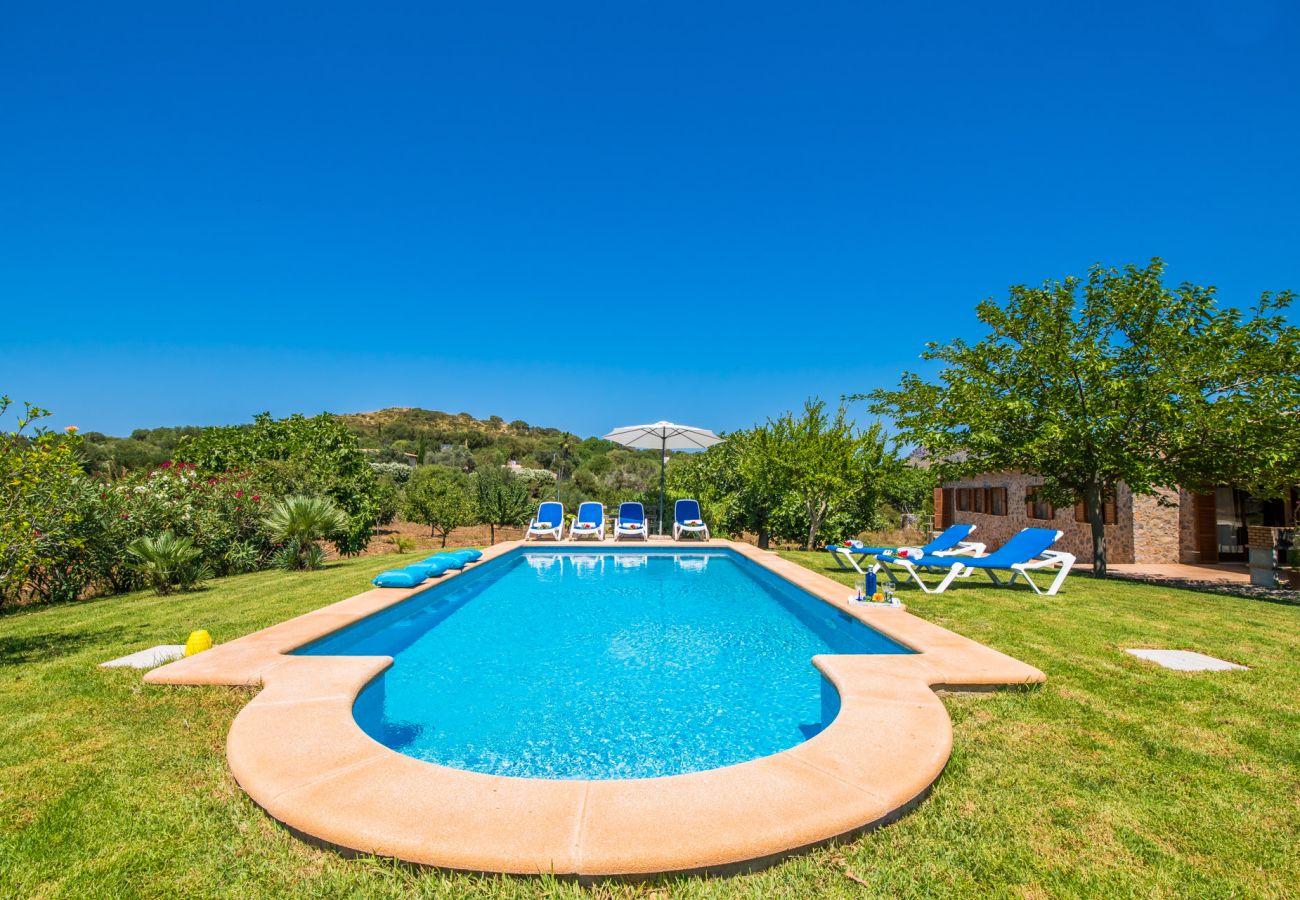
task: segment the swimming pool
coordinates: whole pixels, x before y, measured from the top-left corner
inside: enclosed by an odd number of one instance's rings
[[[230,724],[225,745],[229,770],[242,790],[276,820],[319,843],[426,865],[491,872],[629,876],[762,865],[830,839],[888,823],[922,800],[951,757],[953,733],[947,710],[935,691],[1041,683],[1045,673],[900,609],[848,606],[845,586],[816,571],[747,544],[715,539],[704,546],[676,542],[616,549],[504,542],[486,549],[481,562],[423,589],[371,589],[148,672],[146,683],[256,686],[258,691]],[[670,610],[727,570],[718,551],[734,557],[767,594],[737,605],[718,598],[703,625],[739,622],[709,642],[689,638],[691,616],[666,637],[618,643],[639,649],[622,657],[666,669],[678,656],[661,647],[714,647],[709,659],[723,658],[734,644],[793,661],[792,671],[808,672],[806,653],[827,648],[860,649],[857,631],[844,643],[841,613],[872,627],[865,633],[869,652],[820,653],[811,662],[836,690],[824,689],[814,673],[793,713],[783,712],[782,750],[731,765],[659,777],[566,778],[541,776],[500,775],[443,765],[414,756],[414,728],[399,735],[402,751],[374,739],[358,721],[358,698],[369,689],[385,692],[378,709],[395,712],[383,673],[394,667],[390,655],[325,655],[375,652],[371,646],[415,647],[423,633],[486,614],[478,605],[515,604],[533,628],[510,644],[500,633],[488,631],[474,656],[446,660],[449,668],[477,659],[563,721],[584,698],[570,680],[556,679],[528,645],[557,640],[566,605],[598,617],[613,613],[589,591],[612,590],[622,569],[677,567],[657,596],[643,585],[618,626],[633,636],[645,610]],[[508,590],[507,578],[522,564],[540,584],[568,576],[568,590],[530,596]],[[367,641],[426,607],[443,622],[368,646]],[[619,694],[605,706],[611,723],[671,721],[657,709],[633,715],[627,698]],[[759,693],[750,670],[741,670],[725,683],[741,686],[739,708],[777,702]],[[640,751],[664,742],[664,730],[645,737],[605,737]],[[776,648],[749,631],[784,614],[800,627],[772,625]],[[538,712],[522,730],[530,753],[548,721]],[[432,697],[443,665],[438,661],[415,699]],[[531,715],[515,706],[498,715],[481,711],[477,722]],[[668,679],[646,675],[628,681],[666,684]],[[545,677],[560,682],[552,691],[534,687]],[[495,601],[491,583],[507,585]],[[894,646],[875,643],[882,633]]]
[[[359,693],[352,712],[359,726],[375,740],[404,754],[460,770],[526,778],[595,780],[655,777],[714,769],[777,753],[810,739],[834,719],[840,699],[810,662],[816,654],[906,654],[912,651],[731,550],[526,549],[511,552],[299,649],[296,654],[318,656],[392,656],[394,664]]]

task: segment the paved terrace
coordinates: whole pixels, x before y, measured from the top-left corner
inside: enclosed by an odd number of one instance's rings
[[[1209,583],[1229,585],[1248,585],[1250,581],[1247,566],[1243,563],[1197,564],[1169,564],[1137,563],[1133,564],[1112,564],[1108,567],[1111,574],[1119,576],[1145,580],[1191,583]],[[1079,567],[1091,571],[1091,564],[1086,564]]]

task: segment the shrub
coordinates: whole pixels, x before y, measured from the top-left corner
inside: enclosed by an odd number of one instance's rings
[[[176,590],[187,591],[195,589],[203,581],[212,577],[212,572],[202,560],[203,552],[187,537],[179,537],[168,531],[156,536],[138,538],[127,546],[128,560],[127,565],[142,576],[158,595],[167,595]]]
[[[262,554],[259,547],[250,542],[237,542],[230,547],[223,556],[224,570],[225,574],[241,574],[257,570],[260,566]]]
[[[264,529],[270,539],[281,546],[273,558],[273,564],[286,569],[319,569],[323,564],[326,555],[316,542],[333,537],[348,527],[348,519],[330,498],[296,495],[274,503],[264,519]]]
[[[27,403],[14,431],[0,434],[0,604],[33,594],[42,600],[75,599],[83,590],[88,576],[79,556],[86,539],[83,503],[87,483],[76,460],[80,442],[73,427],[60,435],[37,426],[29,431],[27,427],[50,413]],[[0,417],[12,406],[9,397],[0,397]]]
[[[380,479],[387,477],[396,485],[403,485],[410,477],[413,468],[404,462],[370,462],[371,468]]]
[[[265,412],[257,416],[251,425],[207,429],[182,441],[179,453],[198,467],[199,474],[215,478],[232,471],[247,472],[268,496],[310,495],[330,498],[347,521],[335,531],[331,538],[340,554],[356,554],[366,547],[384,511],[382,490],[372,465],[360,449],[355,435],[335,417],[325,414],[309,418],[297,414],[277,421]]]
[[[271,563],[275,568],[286,570],[297,570],[312,571],[322,568],[327,558],[327,553],[319,544],[291,541],[285,544],[272,554]]]
[[[136,538],[155,535],[165,531],[190,538],[210,568],[218,574],[228,574],[259,565],[270,545],[262,532],[264,499],[248,473],[234,472],[212,477],[201,477],[193,464],[168,461],[149,471],[138,473],[115,483],[99,485],[93,505],[99,530],[90,550],[96,559],[96,576],[106,589],[121,591],[135,585],[136,572],[120,565],[120,549]]]

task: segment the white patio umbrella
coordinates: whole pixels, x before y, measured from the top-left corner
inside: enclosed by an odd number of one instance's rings
[[[666,467],[666,451],[670,449],[706,449],[724,440],[711,430],[661,421],[653,424],[618,427],[603,437],[608,440],[636,449],[660,449],[661,469],[661,478],[659,504],[659,534],[663,535],[664,509],[664,483]]]

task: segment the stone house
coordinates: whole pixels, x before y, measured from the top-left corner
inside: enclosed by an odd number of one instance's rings
[[[1113,500],[1107,502],[1103,511],[1108,555],[1110,563],[1194,563],[1242,562],[1246,561],[1249,526],[1294,527],[1297,491],[1285,499],[1263,500],[1227,485],[1206,492],[1166,491],[1157,496],[1135,495],[1121,483]],[[934,493],[936,528],[943,528],[960,521],[978,526],[973,538],[995,549],[1024,527],[1053,527],[1065,533],[1058,547],[1076,555],[1081,562],[1092,562],[1091,530],[1083,502],[1059,509],[1034,495],[1043,478],[1020,472],[991,473],[942,484]]]

